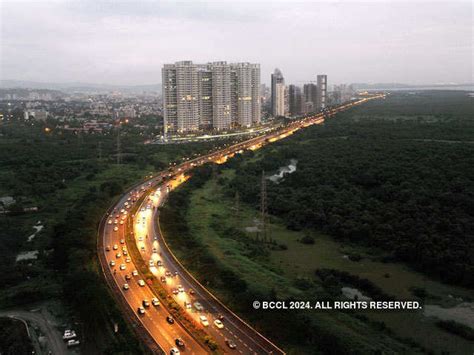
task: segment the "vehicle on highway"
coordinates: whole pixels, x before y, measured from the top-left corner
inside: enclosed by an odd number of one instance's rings
[[[170,355],[180,355],[180,351],[176,348],[172,348],[170,351]]]
[[[155,247],[153,247],[152,250],[153,253],[157,253],[157,248]]]
[[[194,295],[195,293],[196,292],[192,289],[189,289],[188,293],[191,295]]]
[[[153,305],[154,306],[159,306],[160,304],[159,300],[155,297],[154,298],[153,297],[151,301]]]
[[[150,307],[150,304],[148,300],[146,299],[145,298],[142,302],[143,307],[147,308]]]
[[[167,282],[166,278],[163,276],[161,276],[160,279],[161,282],[166,284]]]
[[[128,274],[125,275],[125,280],[129,281],[130,279],[131,281],[131,276]]]
[[[120,222],[120,225],[123,225],[124,223],[124,221],[122,219]]]
[[[112,259],[109,263],[109,264],[111,267],[115,266],[115,261],[113,260]]]
[[[121,264],[120,266],[120,270],[122,270],[122,271],[126,269],[126,265],[125,264]]]
[[[121,253],[117,253],[116,256],[117,259],[121,257],[123,255]]]
[[[127,250],[123,250],[123,255],[125,256],[129,255],[128,254]]]
[[[149,261],[149,266],[152,267],[154,266],[154,262],[151,258]]]
[[[202,311],[204,309],[202,305],[198,302],[196,302],[195,301],[194,306],[197,311]]]
[[[140,287],[144,287],[145,285],[145,284],[144,280],[140,279],[139,281],[138,279],[138,284]]]
[[[157,266],[160,267],[164,266],[163,265],[162,261],[160,260],[157,261]]]
[[[177,289],[179,290],[177,291],[181,293],[185,291],[183,286],[182,285],[178,285]]]
[[[129,288],[128,282],[127,284],[126,282],[123,286],[124,291],[125,290],[128,290]]]
[[[174,324],[174,320],[172,316],[167,316],[166,319],[169,324]]]
[[[185,345],[184,341],[180,338],[176,338],[175,340],[175,344],[179,347],[184,348],[185,346]]]
[[[118,250],[118,245],[116,244],[113,245],[113,250]]]
[[[141,245],[141,248],[140,248],[143,252],[145,249],[145,245]]]
[[[142,307],[138,307],[137,312],[140,316],[141,315],[145,314],[145,309]]]
[[[116,225],[113,230],[116,232],[118,231],[118,227]]]
[[[121,238],[123,239],[120,239],[120,244],[125,244],[125,239]]]
[[[109,226],[110,225],[113,223],[112,219],[109,219],[108,222]]]
[[[174,288],[173,287],[172,293],[176,295],[180,293],[179,292],[178,289]]]
[[[138,239],[139,241],[143,241],[143,236],[139,236]]]
[[[203,315],[202,315],[198,317],[200,318],[199,319],[202,325],[205,327],[209,326],[209,323],[207,317]]]
[[[115,219],[114,222],[115,225],[118,224],[118,219]]]
[[[107,252],[111,250],[110,246],[108,246],[110,245],[106,246],[105,250],[107,251]]]
[[[131,258],[129,257],[128,257],[125,259],[126,263],[130,263],[131,262]]]
[[[230,349],[236,349],[237,347],[237,345],[232,340],[228,339],[226,339],[225,342]]]
[[[170,271],[168,270],[165,271],[165,276],[167,277],[171,277],[172,275]]]
[[[224,328],[224,326],[221,320],[217,319],[214,321],[214,325],[218,328],[220,329]]]
[[[192,307],[191,303],[190,302],[184,301],[184,308],[187,309],[191,309]]]
[[[133,276],[138,276],[138,271],[137,270],[133,270],[132,273]]]

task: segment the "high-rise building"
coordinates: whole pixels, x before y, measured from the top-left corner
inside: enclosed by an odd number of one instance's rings
[[[286,115],[285,104],[285,85],[284,78],[280,70],[276,68],[271,76],[271,90],[272,112],[273,117],[282,116]]]
[[[203,64],[194,64],[189,61],[172,64],[165,64],[162,74],[163,78],[163,105],[164,111],[165,133],[183,133],[201,129],[208,129],[223,130],[238,126],[247,127],[260,123],[260,64],[244,63],[229,64],[225,62],[218,62]]]
[[[312,112],[316,111],[317,97],[317,87],[314,83],[304,84],[303,91],[304,101],[303,112],[306,113]]]
[[[317,75],[317,96],[316,105],[318,110],[320,110],[326,108],[327,100],[327,75]]]
[[[293,116],[299,115],[304,112],[303,111],[303,103],[304,101],[302,93],[300,87],[293,85],[289,85],[288,90],[289,112],[290,115]]]

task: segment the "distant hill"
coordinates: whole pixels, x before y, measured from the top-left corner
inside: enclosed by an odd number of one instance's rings
[[[59,90],[65,92],[103,92],[118,91],[138,93],[145,92],[154,92],[161,93],[161,84],[135,85],[112,85],[106,84],[84,83],[75,82],[67,83],[57,83],[41,82],[29,81],[7,80],[0,80],[0,88],[4,89],[8,88],[9,89],[15,88],[22,89],[40,89]]]

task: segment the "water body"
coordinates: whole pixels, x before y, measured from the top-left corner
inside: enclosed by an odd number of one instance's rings
[[[346,287],[342,287],[341,290],[342,294],[347,298],[353,300],[358,299],[356,300],[363,301],[369,301],[372,299],[371,298],[366,296],[359,290],[354,288]]]
[[[428,317],[435,317],[442,320],[450,320],[458,322],[470,327],[474,329],[474,302],[463,302],[453,307],[445,308],[438,305],[425,305],[423,309],[424,309],[424,315]]]
[[[296,171],[297,167],[297,162],[299,162],[295,159],[291,159],[289,165],[287,166],[280,167],[278,173],[268,177],[268,179],[275,183],[279,183],[279,182],[286,174],[290,174]]]
[[[21,261],[32,260],[36,260],[38,257],[39,251],[37,250],[33,251],[26,251],[21,253],[17,255],[16,260],[17,262]]]
[[[27,241],[30,242],[35,238],[36,234],[40,232],[44,227],[44,226],[40,224],[42,222],[38,221],[37,225],[33,226],[33,227],[35,230],[35,232],[31,235],[28,237]]]

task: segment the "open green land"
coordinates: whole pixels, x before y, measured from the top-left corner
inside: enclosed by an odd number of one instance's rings
[[[452,324],[440,323],[438,318],[426,316],[423,310],[411,312],[333,312],[327,311],[271,312],[256,312],[251,309],[252,299],[344,299],[341,287],[349,287],[375,299],[416,299],[429,306],[455,307],[465,302],[472,302],[472,272],[473,183],[474,129],[472,99],[460,92],[444,95],[440,93],[398,94],[339,115],[322,127],[312,127],[287,139],[232,160],[217,168],[201,168],[190,181],[171,194],[169,204],[162,211],[163,230],[172,247],[192,271],[227,303],[291,353],[374,353],[378,352],[411,353],[422,352],[468,354],[474,349],[469,329],[458,319]],[[297,170],[276,184],[267,180],[268,209],[270,213],[268,228],[270,242],[263,242],[259,227],[260,186],[262,169],[268,177],[292,160],[297,159]]]

